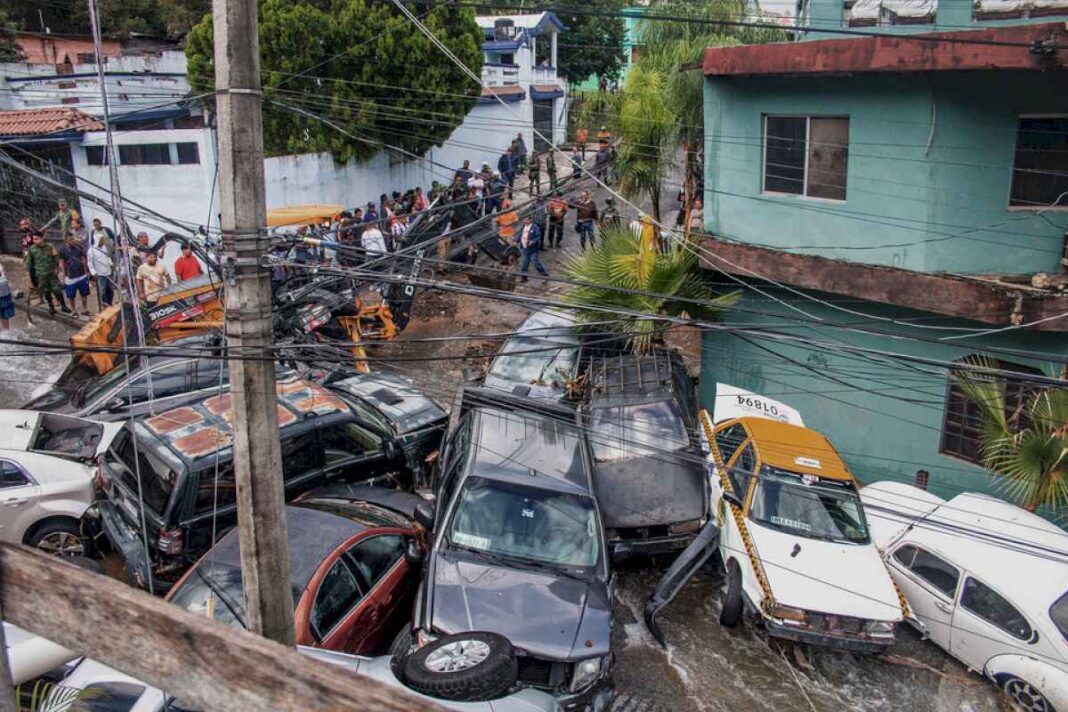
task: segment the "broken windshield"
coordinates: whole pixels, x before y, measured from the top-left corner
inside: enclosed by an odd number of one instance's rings
[[[679,409],[675,401],[665,400],[659,402],[597,408],[591,411],[591,441],[596,461],[602,462],[623,460],[654,455],[658,452],[673,451],[685,448],[689,443],[686,428]]]
[[[198,564],[169,598],[171,602],[190,612],[213,619],[227,625],[245,627],[245,619],[244,594],[242,586],[242,576],[240,568],[211,560],[210,555]]]
[[[839,483],[764,466],[761,470],[749,513],[752,520],[775,529],[809,538],[858,544],[868,543],[869,536],[859,497],[850,483]]]
[[[572,374],[578,355],[578,349],[569,337],[516,337],[507,341],[492,365],[490,373],[497,377],[510,382],[526,384],[536,383],[541,384],[554,381],[562,383]]]
[[[598,523],[591,500],[586,497],[472,477],[464,484],[448,535],[449,542],[456,547],[516,561],[570,567],[590,568],[597,565],[599,557]]]

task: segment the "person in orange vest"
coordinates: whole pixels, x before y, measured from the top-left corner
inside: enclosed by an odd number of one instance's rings
[[[494,219],[497,224],[499,240],[502,244],[509,247],[514,247],[516,227],[518,223],[518,216],[517,212],[511,209],[511,201],[507,199],[503,201],[501,213]]]
[[[580,128],[576,130],[575,138],[576,136],[576,141],[580,146],[582,160],[585,161],[586,155],[586,143],[588,139],[588,130],[585,128]]]
[[[606,142],[606,143],[611,141],[611,132],[607,130],[607,126],[602,126],[598,132],[597,135],[598,142]]]

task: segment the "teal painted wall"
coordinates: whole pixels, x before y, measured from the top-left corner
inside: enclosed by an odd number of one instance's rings
[[[1018,121],[1021,114],[1068,113],[1068,72],[1019,72],[983,71],[841,77],[765,77],[709,78],[705,88],[706,229],[727,238],[810,254],[930,272],[1026,274],[1058,271],[1068,208],[1051,209],[1038,216],[1037,211],[1007,208]],[[850,120],[847,200],[833,201],[762,193],[763,118],[765,114],[848,116]]]
[[[1003,25],[1032,24],[1055,21],[1059,18],[1052,16],[996,20],[984,19],[973,19],[973,8],[971,0],[936,0],[936,12],[933,24],[895,24],[856,28],[861,30],[898,34],[943,31],[955,31]],[[820,30],[846,27],[844,20],[844,3],[840,0],[806,0],[803,4],[801,24],[811,28],[800,38],[804,40],[833,39],[843,38],[841,34],[820,32]],[[1061,13],[1060,17],[1068,17],[1068,10]]]
[[[856,476],[866,482],[888,479],[912,482],[918,468],[931,472],[930,490],[947,498],[963,491],[996,492],[995,482],[981,467],[938,453],[948,381],[945,369],[836,352],[820,346],[788,344],[747,334],[740,335],[723,331],[706,331],[703,337],[701,395],[704,405],[711,407],[717,381],[755,391],[799,408],[807,425],[825,434],[838,448]],[[953,342],[930,343],[823,327],[798,327],[798,314],[750,290],[744,300],[725,318],[725,325],[766,328],[821,342],[835,342],[947,361],[994,348],[1068,355],[1068,341],[1063,334],[1012,333]],[[818,297],[876,317],[903,319],[932,316],[878,304],[822,294]],[[857,317],[767,287],[768,294],[788,297],[792,303],[817,317],[837,322],[860,321]],[[865,328],[888,331],[900,337],[935,339],[961,332],[920,329],[864,320]],[[1040,368],[1047,375],[1058,374],[1052,363],[1000,354],[1002,360]],[[940,326],[960,325],[940,320]]]

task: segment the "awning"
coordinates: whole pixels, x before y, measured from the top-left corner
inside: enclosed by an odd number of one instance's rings
[[[298,226],[319,223],[332,218],[344,211],[344,206],[337,204],[309,204],[270,209],[267,214],[267,227]]]
[[[535,100],[541,100],[558,98],[564,96],[564,90],[556,84],[532,84],[530,90],[531,98]]]
[[[506,102],[519,102],[525,99],[526,95],[526,91],[521,87],[516,85],[507,85],[503,86],[483,87],[478,103],[481,104],[493,104],[498,103],[498,98]]]

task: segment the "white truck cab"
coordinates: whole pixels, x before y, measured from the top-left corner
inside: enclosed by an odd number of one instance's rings
[[[879,652],[893,644],[895,626],[909,613],[870,537],[866,516],[852,474],[830,442],[821,434],[803,426],[797,410],[761,396],[722,385],[717,387],[716,421],[704,410],[701,414],[713,511],[719,530],[719,550],[728,574],[720,622],[730,627],[739,624],[747,612],[758,619],[771,636],[856,652]]]

